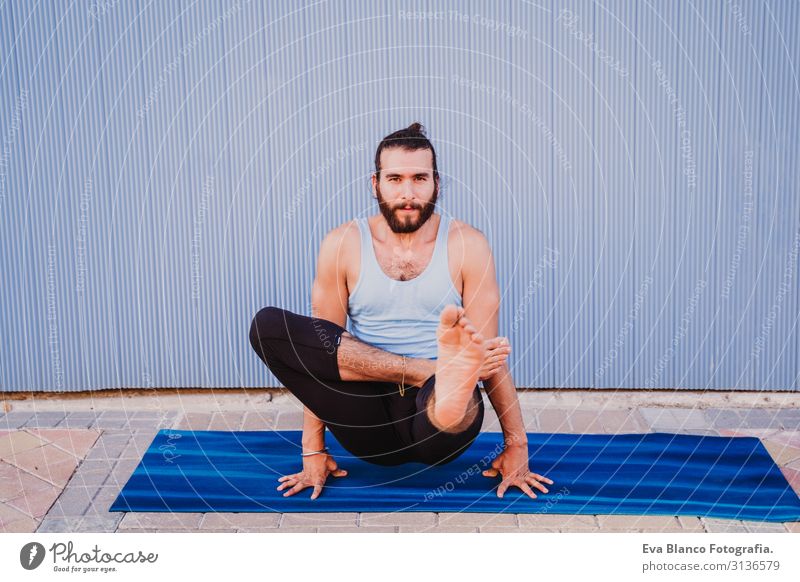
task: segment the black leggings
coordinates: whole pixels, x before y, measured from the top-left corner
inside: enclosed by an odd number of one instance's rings
[[[407,386],[402,397],[396,383],[367,381],[343,381],[340,376],[337,358],[338,345],[346,329],[331,321],[303,316],[275,307],[267,307],[260,310],[251,323],[250,341],[255,351],[281,383],[321,420],[346,450],[365,461],[381,465],[396,465],[407,462],[419,462],[431,465],[442,464],[453,460],[466,450],[480,432],[484,414],[483,398],[476,384],[474,396],[478,409],[474,421],[464,430],[457,433],[442,432],[430,423],[425,407],[434,390],[435,376],[431,376],[421,388]]]

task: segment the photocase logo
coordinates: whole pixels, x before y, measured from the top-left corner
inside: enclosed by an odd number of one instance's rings
[[[27,570],[33,570],[40,566],[44,559],[45,555],[45,549],[43,545],[37,542],[29,542],[23,546],[20,552],[20,562],[23,568]]]

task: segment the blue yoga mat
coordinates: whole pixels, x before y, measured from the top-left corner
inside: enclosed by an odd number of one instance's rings
[[[659,433],[611,435],[583,434],[528,434],[532,470],[554,480],[549,493],[532,500],[516,488],[509,489],[502,500],[495,496],[498,481],[481,475],[501,449],[501,433],[482,433],[463,455],[447,465],[436,467],[413,463],[392,467],[375,466],[352,456],[328,433],[326,439],[331,453],[349,474],[342,478],[330,478],[320,498],[310,501],[311,488],[285,499],[277,489],[277,477],[300,470],[301,431],[230,432],[161,430],[109,511],[176,512],[391,512],[398,511],[587,514],[683,515],[771,521],[800,521],[800,501],[760,441],[751,437],[716,437]]]

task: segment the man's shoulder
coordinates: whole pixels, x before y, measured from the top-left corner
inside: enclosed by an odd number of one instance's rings
[[[351,244],[359,239],[359,229],[355,218],[354,219],[343,223],[327,232],[323,239],[323,244],[330,244],[338,247]]]
[[[452,219],[449,236],[449,242],[453,243],[460,248],[462,248],[469,253],[485,251],[489,250],[488,240],[482,231],[467,223],[456,219]]]

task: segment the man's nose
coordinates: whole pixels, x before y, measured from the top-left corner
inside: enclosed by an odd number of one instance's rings
[[[414,197],[413,190],[410,181],[403,181],[401,184],[401,198],[406,199],[410,199]]]

